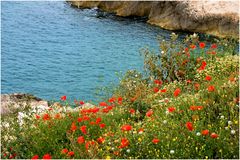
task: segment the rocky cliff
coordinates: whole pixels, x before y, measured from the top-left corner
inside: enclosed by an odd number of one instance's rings
[[[213,35],[220,37],[232,37],[238,40],[239,28],[239,0],[225,1],[207,1],[201,0],[203,1],[69,1],[70,5],[80,8],[90,8],[97,7],[103,11],[112,12],[119,16],[127,17],[128,16],[144,16],[148,17],[148,23],[170,30],[181,30],[185,31],[205,33]]]

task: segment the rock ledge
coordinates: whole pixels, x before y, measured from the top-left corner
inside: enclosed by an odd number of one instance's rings
[[[73,6],[80,8],[92,8],[97,7],[107,12],[112,12],[119,16],[127,17],[128,16],[144,16],[148,17],[148,23],[170,30],[179,30],[195,32],[205,33],[220,37],[231,37],[237,39],[239,38],[239,1],[234,0],[230,1],[193,1],[191,0],[183,1],[177,0],[179,1],[67,1]]]

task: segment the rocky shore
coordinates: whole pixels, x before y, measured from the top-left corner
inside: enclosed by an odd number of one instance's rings
[[[194,32],[205,33],[216,36],[221,37],[230,37],[238,39],[239,31],[239,1],[188,1],[181,1],[176,1],[68,1],[71,5],[80,8],[90,8],[97,7],[103,11],[115,13],[116,15],[125,17],[132,16],[141,16],[148,17],[148,23],[158,26],[165,29],[172,30],[178,30]]]
[[[1,94],[1,115],[5,115],[10,114],[16,112],[20,112],[24,110],[29,106],[31,108],[30,110],[35,112],[41,114],[41,112],[44,112],[49,109],[53,108],[59,112],[60,112],[64,109],[66,111],[73,112],[77,111],[81,108],[89,108],[94,107],[94,105],[89,103],[86,103],[80,106],[74,107],[76,108],[72,108],[69,106],[64,106],[59,103],[60,102],[55,102],[51,104],[47,101],[30,94],[20,93],[15,93],[11,94]]]
[[[14,112],[17,110],[21,110],[25,108],[28,104],[29,105],[34,108],[34,107],[41,106],[48,107],[48,102],[42,99],[29,94],[19,93],[15,93],[11,94],[1,94],[1,115],[2,115]]]

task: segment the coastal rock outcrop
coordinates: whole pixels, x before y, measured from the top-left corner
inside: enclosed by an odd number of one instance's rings
[[[19,93],[16,93],[12,94],[1,94],[1,115],[7,114],[17,111],[15,110],[20,110],[24,109],[28,104],[32,108],[40,106],[44,108],[47,108],[48,106],[48,102],[39,98],[29,94]]]
[[[239,1],[211,1],[207,0],[203,1],[195,1],[189,0],[185,1],[181,1],[176,1],[67,1],[73,6],[80,8],[92,8],[97,7],[103,11],[115,13],[116,15],[125,17],[130,16],[141,16],[148,17],[148,23],[170,30],[178,30],[196,32],[205,33],[220,37],[232,37],[238,40],[239,30]]]
[[[54,103],[50,105],[48,102],[48,101],[42,99],[34,96],[30,94],[20,93],[14,93],[12,94],[1,94],[1,115],[6,115],[15,112],[15,111],[20,112],[25,109],[25,107],[29,106],[30,108],[29,112],[33,112],[39,114],[43,113],[47,110],[52,109],[50,110],[55,110],[55,112],[76,112],[83,108],[92,108],[96,106],[90,103],[86,103],[82,105],[77,106],[74,108],[73,108],[70,106],[64,106],[60,103],[58,102],[54,102]]]

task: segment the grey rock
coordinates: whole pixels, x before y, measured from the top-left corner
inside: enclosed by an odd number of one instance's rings
[[[25,108],[26,106],[30,106],[30,107],[34,108],[38,106],[45,106],[47,109],[48,105],[48,102],[39,98],[29,94],[19,93],[16,93],[12,94],[1,94],[1,115],[3,115],[11,113],[17,110],[21,110]]]

